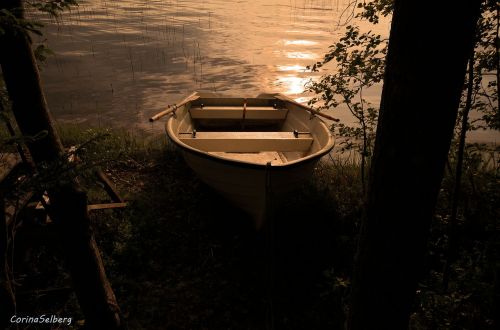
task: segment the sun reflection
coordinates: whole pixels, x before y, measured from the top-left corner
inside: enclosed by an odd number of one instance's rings
[[[288,34],[297,34],[318,35],[322,35],[327,34],[323,31],[317,30],[286,30],[285,32]]]
[[[301,72],[305,72],[306,68],[305,66],[299,65],[277,65],[277,70],[280,71],[288,71]]]
[[[283,89],[285,94],[299,94],[303,92],[305,88],[305,84],[311,79],[309,78],[303,78],[292,75],[288,75],[286,76],[282,76],[278,77],[276,82],[275,84],[281,88],[279,89]]]
[[[300,45],[309,46],[318,44],[318,42],[307,40],[284,40],[284,44],[287,45]]]
[[[314,53],[308,52],[287,52],[286,55],[287,58],[296,59],[313,59],[318,58],[318,55]]]

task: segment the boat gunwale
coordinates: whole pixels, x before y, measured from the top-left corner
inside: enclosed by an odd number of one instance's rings
[[[184,151],[189,152],[198,156],[222,163],[229,164],[233,164],[249,168],[259,169],[263,169],[269,166],[268,164],[264,164],[252,163],[245,161],[235,159],[231,159],[206,152],[192,147],[184,143],[174,134],[169,133],[174,131],[171,127],[176,117],[170,117],[165,124],[165,128],[167,135],[170,139],[173,142]],[[328,142],[321,149],[314,153],[286,163],[272,164],[271,162],[270,166],[275,169],[287,169],[302,165],[303,164],[310,161],[316,161],[316,159],[320,158],[329,153],[334,148],[334,139],[325,122],[313,113],[309,112],[312,115],[311,120],[314,119],[318,120],[320,125],[328,132]],[[241,97],[228,97],[215,94],[213,96],[205,94],[202,98],[223,98],[227,99],[236,98],[241,99]],[[262,94],[255,99],[272,99],[277,98],[269,94]],[[288,103],[293,105],[302,106],[306,112],[309,109],[299,103],[283,100]],[[287,97],[281,94],[274,94],[287,99]],[[262,97],[261,95],[265,95],[267,97]],[[184,107],[188,105],[187,104],[182,106]]]

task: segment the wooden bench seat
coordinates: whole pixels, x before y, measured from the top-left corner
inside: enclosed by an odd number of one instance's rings
[[[310,147],[313,141],[312,135],[307,132],[299,132],[297,135],[292,132],[197,132],[194,136],[191,132],[179,134],[180,140],[186,144],[194,148],[205,151],[232,152],[248,152],[279,151],[283,152],[292,151],[307,151]]]
[[[192,107],[189,111],[192,119],[243,119],[243,114],[245,111],[244,118],[250,120],[285,120],[288,110],[285,108],[277,108],[261,106],[249,106],[245,108],[242,106],[205,106],[203,107]]]

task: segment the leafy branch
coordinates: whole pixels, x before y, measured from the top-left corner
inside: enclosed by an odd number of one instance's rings
[[[341,142],[341,151],[357,150],[361,157],[361,179],[364,187],[367,158],[370,156],[375,134],[375,130],[378,116],[378,109],[365,99],[363,95],[365,90],[382,81],[384,72],[385,58],[387,51],[387,40],[378,35],[371,32],[361,33],[357,26],[348,25],[344,35],[336,44],[330,46],[330,50],[321,61],[307,68],[316,72],[329,63],[333,64],[335,73],[324,75],[318,82],[312,81],[306,86],[307,90],[317,95],[310,100],[309,105],[314,105],[320,110],[334,109],[342,105],[346,106],[356,120],[356,125],[351,125],[344,123],[332,123],[331,130],[345,139]]]
[[[71,8],[73,6],[78,6],[78,0],[39,0],[37,1],[25,1],[26,5],[27,5],[41,12],[49,13],[51,16],[58,17],[60,13]]]

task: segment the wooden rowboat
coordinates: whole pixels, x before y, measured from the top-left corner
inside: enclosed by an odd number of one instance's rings
[[[266,210],[266,202],[271,194],[278,194],[294,190],[310,177],[316,163],[333,148],[334,141],[329,129],[313,110],[280,94],[262,94],[254,98],[228,97],[212,93],[201,93],[195,92],[178,104],[149,119],[153,121],[168,114],[172,115],[166,123],[166,131],[169,137],[182,151],[186,162],[203,181],[217,190],[229,200],[255,217],[258,227],[262,224]]]

